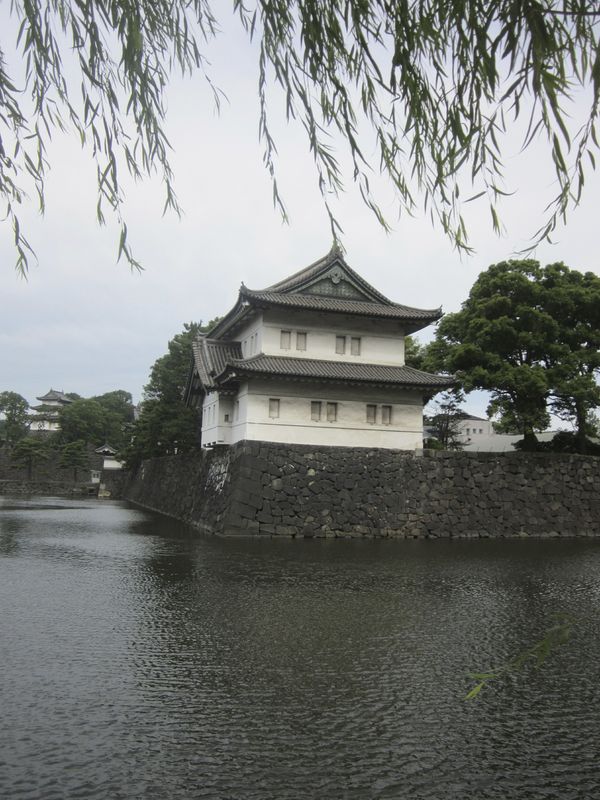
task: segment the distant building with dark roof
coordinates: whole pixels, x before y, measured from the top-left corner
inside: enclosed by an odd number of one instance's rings
[[[68,397],[64,392],[51,389],[44,395],[36,398],[41,404],[30,408],[37,413],[29,416],[30,430],[33,432],[51,432],[60,430],[59,413],[60,409],[73,402],[72,398]]]
[[[453,383],[449,377],[433,375],[404,365],[404,336],[419,330],[442,317],[441,308],[419,309],[390,301],[351,269],[335,246],[325,258],[264,290],[250,290],[242,284],[236,304],[206,335],[199,335],[193,346],[194,359],[186,391],[186,402],[199,410],[202,446],[227,445],[245,439],[321,445],[344,445],[409,449],[422,448],[422,413],[424,396],[429,396]]]

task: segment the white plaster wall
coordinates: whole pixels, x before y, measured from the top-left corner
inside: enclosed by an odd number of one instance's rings
[[[232,396],[219,396],[217,392],[212,392],[204,397],[202,409],[202,418],[201,441],[202,446],[218,444],[232,444],[233,411],[234,403]],[[229,420],[224,419],[228,414]]]
[[[288,382],[274,383],[263,381],[253,381],[244,386],[238,398],[243,413],[232,431],[232,443],[244,439],[249,439],[292,443],[394,448],[412,450],[422,447],[422,398],[419,392],[381,390]],[[378,405],[377,423],[373,425],[366,422],[366,403]],[[322,418],[319,422],[311,420],[311,403],[314,399],[322,402]],[[336,422],[328,422],[326,416],[326,402],[337,402],[338,413]],[[381,408],[383,404],[392,406],[392,424],[381,425]],[[280,416],[276,419],[269,418],[269,402],[271,398],[280,400]]]
[[[263,315],[261,340],[262,352],[269,355],[285,355],[304,358],[400,366],[404,365],[404,333],[394,321],[382,320],[378,326],[371,321],[344,315],[318,315],[291,311],[284,315],[278,311],[269,311]],[[292,332],[290,350],[281,349],[281,330],[288,330]],[[296,350],[296,332],[305,332],[307,336],[306,350]],[[341,354],[336,353],[336,338],[339,334],[346,336],[346,352]],[[360,355],[351,355],[351,336],[361,337]]]
[[[263,352],[263,314],[257,314],[248,322],[235,331],[235,341],[239,341],[242,347],[242,353],[244,358],[248,358],[259,353]]]

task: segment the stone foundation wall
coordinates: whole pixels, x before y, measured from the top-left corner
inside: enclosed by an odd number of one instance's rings
[[[318,537],[332,536],[429,537],[600,536],[600,459],[573,455],[510,453],[452,453],[431,451],[421,455],[393,450],[288,445],[245,441],[228,448],[184,456],[174,456],[145,462],[125,494],[131,501],[185,521],[203,531],[227,535],[243,534]]]

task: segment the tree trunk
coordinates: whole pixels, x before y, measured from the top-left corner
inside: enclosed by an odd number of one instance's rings
[[[586,433],[587,419],[586,411],[584,405],[580,402],[576,400],[575,404],[577,428],[576,435],[577,451],[582,454],[586,454],[588,450]]]

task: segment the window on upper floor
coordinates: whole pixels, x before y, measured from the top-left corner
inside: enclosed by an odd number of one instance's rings
[[[345,354],[346,350],[346,336],[336,336],[335,349],[336,354]]]
[[[376,414],[377,406],[373,404],[366,404],[366,420],[368,424],[376,424]]]
[[[288,351],[291,347],[291,330],[281,330],[280,335],[280,348]]]
[[[311,401],[311,421],[321,421],[322,407],[321,401]]]
[[[351,347],[350,349],[351,355],[359,356],[361,353],[361,337],[351,337]]]
[[[301,351],[306,351],[307,347],[307,336],[306,332],[296,332],[296,350]]]
[[[335,402],[327,402],[327,422],[333,422],[337,421],[338,409],[338,404]]]
[[[280,414],[280,399],[270,398],[269,401],[269,418],[279,418]]]

